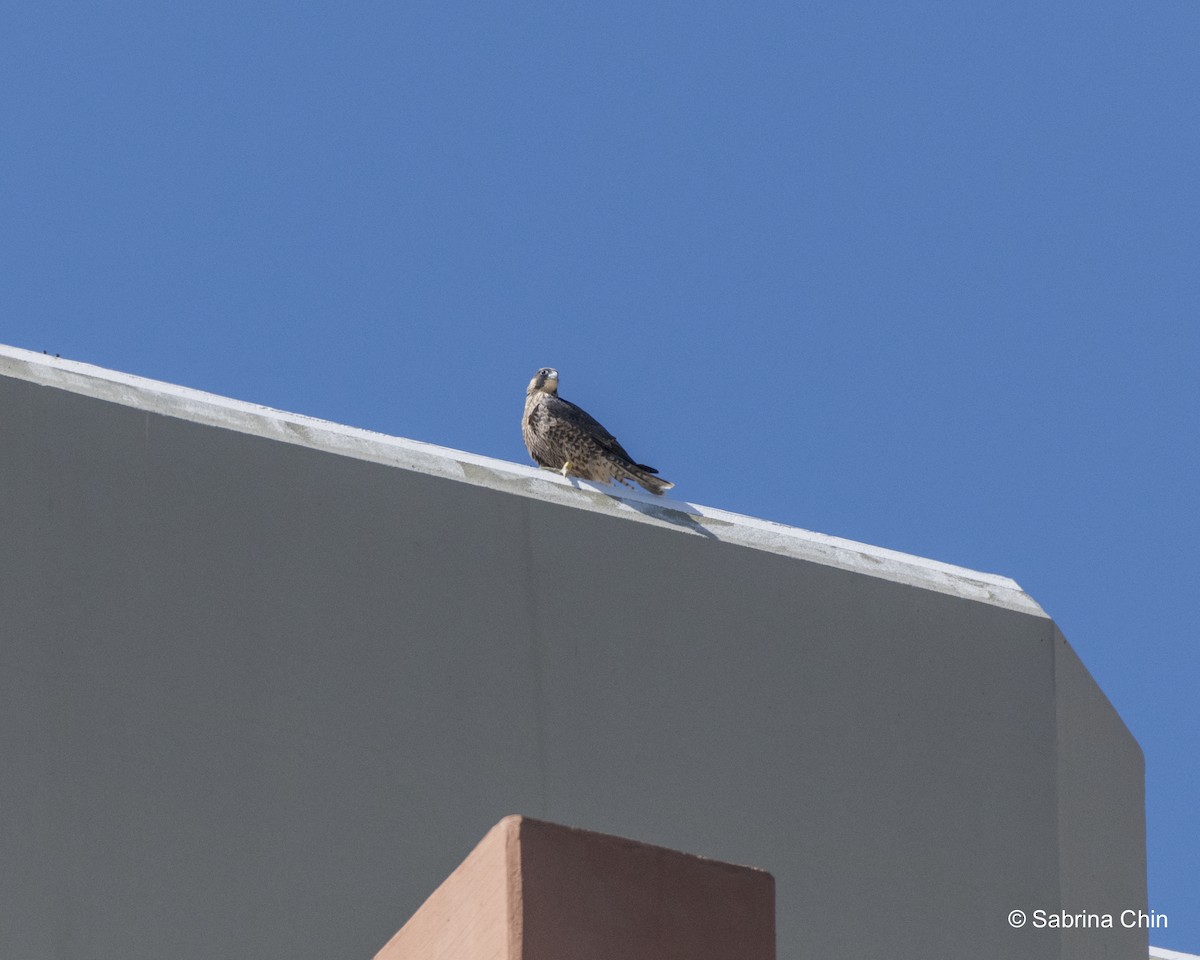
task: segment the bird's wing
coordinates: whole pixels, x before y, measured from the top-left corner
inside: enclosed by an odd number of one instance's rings
[[[621,457],[627,461],[633,462],[631,457],[614,436],[610,433],[594,418],[580,407],[558,396],[549,396],[548,401],[548,412],[585,433],[604,449]]]

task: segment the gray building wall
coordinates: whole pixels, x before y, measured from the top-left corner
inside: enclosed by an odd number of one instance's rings
[[[1011,929],[1008,911],[1145,909],[1142,753],[1053,623],[1012,581],[683,504],[606,493],[531,469],[352,430],[4,348],[0,366],[0,958],[370,958],[496,820],[516,812],[768,869],[777,877],[779,957],[1145,958],[1146,931]]]

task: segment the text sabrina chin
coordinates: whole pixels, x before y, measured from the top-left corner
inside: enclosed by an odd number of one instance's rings
[[[1030,925],[1035,928],[1111,929],[1116,928],[1135,929],[1155,929],[1168,927],[1168,917],[1164,914],[1131,909],[1125,910],[1118,914],[1081,912],[1071,913],[1065,911],[1053,912],[1039,909],[1032,912]]]

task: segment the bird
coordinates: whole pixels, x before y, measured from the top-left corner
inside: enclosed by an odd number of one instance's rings
[[[631,479],[653,494],[660,495],[675,484],[657,476],[656,468],[635,462],[613,435],[583,409],[558,395],[558,372],[554,368],[544,367],[537,371],[527,387],[522,424],[523,439],[533,460],[541,466],[559,471],[564,477],[571,476],[600,483],[617,482],[632,487]]]

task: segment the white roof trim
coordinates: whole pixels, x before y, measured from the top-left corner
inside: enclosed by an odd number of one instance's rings
[[[551,471],[325,421],[0,344],[0,374],[158,414],[286,442],[571,507],[589,510],[851,571],[1045,617],[1046,613],[1013,580],[861,543],[634,490],[563,478]]]

